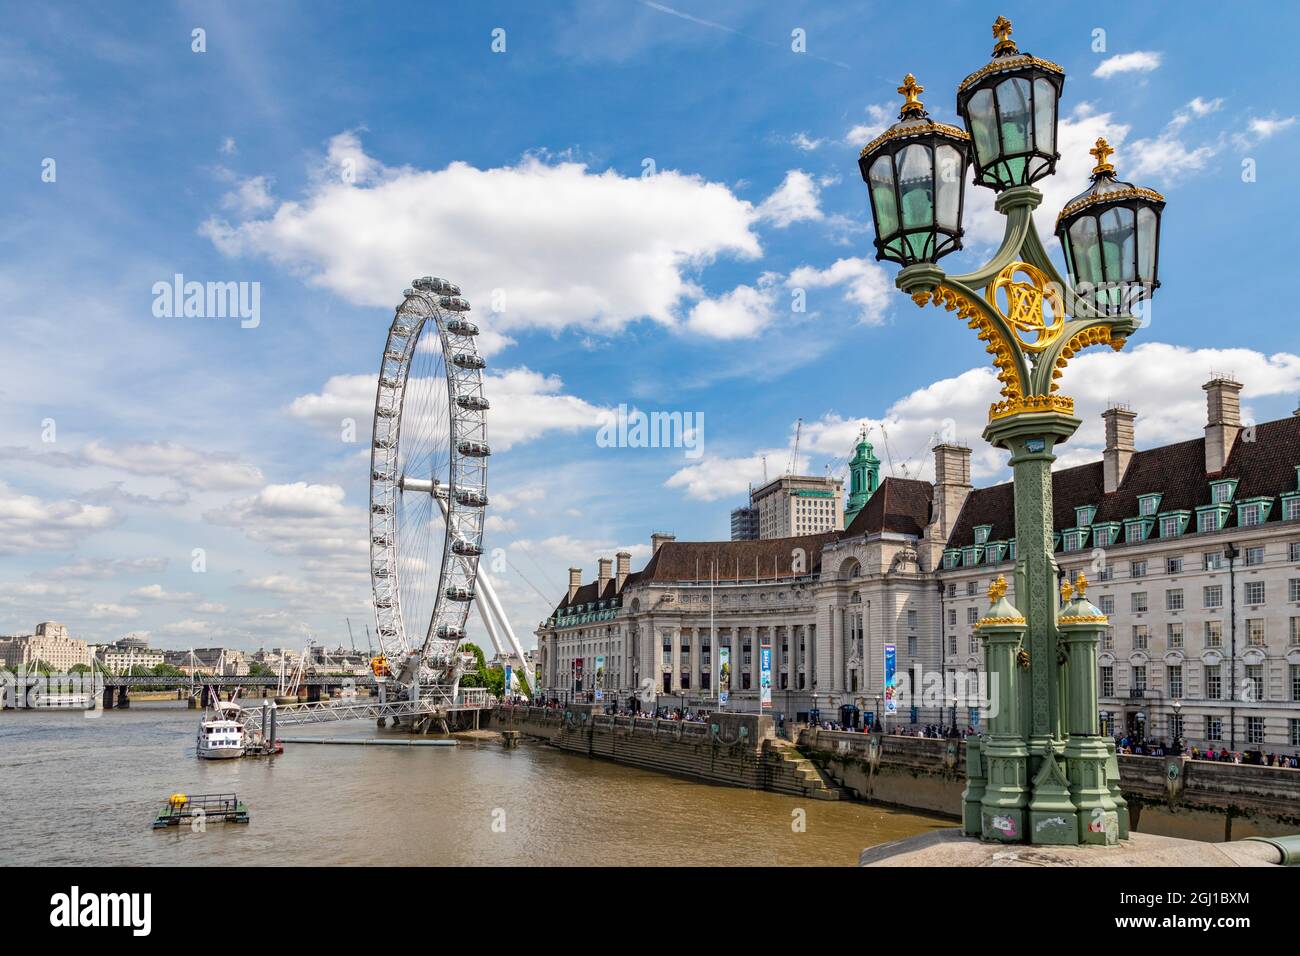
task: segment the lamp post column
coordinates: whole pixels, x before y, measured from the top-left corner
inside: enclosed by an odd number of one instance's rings
[[[1015,593],[1017,604],[1028,620],[1026,647],[1029,657],[1029,679],[1021,694],[1025,727],[1031,752],[1037,756],[1048,742],[1058,749],[1063,742],[1059,687],[1057,679],[1056,617],[1057,613],[1057,565],[1054,557],[1052,477],[1050,468],[1055,460],[1054,446],[1065,441],[1079,427],[1080,419],[1062,412],[1023,412],[990,421],[983,436],[991,443],[1009,449],[1013,474],[1017,557]]]
[[[1019,703],[1021,676],[1019,658],[1026,632],[1026,618],[1005,598],[1006,580],[1000,576],[989,588],[990,608],[975,626],[985,645],[986,666],[989,673],[990,691],[997,703],[990,709],[987,740],[981,746],[985,779],[980,780],[980,765],[972,763],[972,754],[968,752],[968,786],[963,814],[965,831],[979,834],[983,839],[1017,843],[1025,839],[1025,817],[1028,800],[1027,760],[1028,755],[1022,723],[1022,708]],[[979,796],[979,826],[974,826],[974,799]]]
[[[1107,625],[1107,618],[1085,598],[1086,580],[1081,573],[1073,587],[1078,595],[1062,609],[1058,625],[1067,658],[1066,669],[1069,685],[1069,704],[1066,720],[1068,735],[1065,749],[1071,799],[1078,812],[1078,843],[1116,846],[1120,837],[1119,814],[1107,781],[1108,741],[1098,732],[1097,653],[1101,632]],[[1067,596],[1073,588],[1067,583],[1062,592]]]

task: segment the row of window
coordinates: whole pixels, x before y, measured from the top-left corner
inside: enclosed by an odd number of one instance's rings
[[[1200,570],[1214,572],[1228,569],[1228,561],[1223,550],[1202,552],[1200,556]],[[1265,545],[1253,545],[1241,551],[1244,567],[1256,567],[1265,564],[1267,555]],[[1178,575],[1186,572],[1186,555],[1171,555],[1164,558],[1164,573],[1168,575]],[[1147,577],[1149,573],[1149,560],[1144,558],[1131,560],[1127,564],[1128,576],[1135,579]],[[1105,564],[1096,572],[1101,583],[1115,580],[1115,564]],[[1300,541],[1287,543],[1287,563],[1300,563]],[[1291,579],[1288,586],[1291,601],[1300,600],[1300,579]],[[965,595],[976,596],[979,592],[981,582],[969,579],[965,584]],[[957,582],[949,581],[946,586],[946,597],[957,596]],[[1206,604],[1206,608],[1220,605]]]
[[[1212,572],[1226,570],[1230,564],[1223,550],[1202,552],[1200,559],[1200,570]],[[1250,567],[1263,565],[1266,560],[1266,550],[1264,545],[1256,545],[1242,549],[1243,566]],[[1186,572],[1185,555],[1169,555],[1164,560],[1164,572],[1172,576]],[[1139,578],[1147,576],[1149,572],[1149,564],[1147,559],[1135,559],[1128,562],[1128,577]],[[1300,563],[1300,542],[1289,542],[1287,553],[1288,563]],[[1114,580],[1114,564],[1106,564],[1099,570],[1099,578],[1103,581]]]
[[[1247,702],[1267,701],[1264,665],[1244,665],[1242,683],[1236,699]],[[1225,687],[1226,664],[1203,665],[1205,681],[1204,700],[1225,700]],[[1184,698],[1183,665],[1165,665],[1165,682],[1168,696],[1173,699]],[[1148,690],[1148,669],[1146,665],[1133,665],[1130,669],[1129,696],[1140,696]],[[1099,695],[1104,698],[1116,698],[1114,666],[1101,666]],[[1291,664],[1289,668],[1289,695],[1286,700],[1300,703],[1300,665]]]
[[[1267,629],[1265,619],[1245,619],[1246,647],[1264,647],[1267,643]],[[1223,620],[1204,621],[1202,633],[1205,649],[1221,649],[1224,645]],[[1136,624],[1131,626],[1131,650],[1147,651],[1151,649],[1151,630],[1148,624]],[[1169,650],[1185,650],[1185,628],[1183,622],[1171,622],[1166,625],[1166,645]],[[1300,645],[1300,617],[1291,617],[1288,622],[1288,641],[1291,646]],[[1109,626],[1102,634],[1101,649],[1105,651],[1115,651],[1115,627]],[[968,654],[979,654],[980,647],[976,632],[968,633]],[[948,653],[954,656],[957,652],[957,636],[948,635]],[[949,624],[955,624],[954,615],[950,615]],[[969,618],[974,616],[968,612],[968,623],[973,623]]]
[[[1243,603],[1249,607],[1260,607],[1267,603],[1267,581],[1246,581],[1242,586]],[[1215,584],[1202,586],[1202,609],[1218,609],[1224,606],[1225,594],[1223,584]],[[1170,588],[1165,590],[1164,606],[1166,611],[1176,612],[1186,609],[1184,588]],[[1135,613],[1145,613],[1150,611],[1148,591],[1130,593],[1130,612]],[[1300,603],[1300,578],[1290,578],[1287,583],[1287,603]],[[1115,611],[1115,595],[1103,594],[1098,597],[1098,607],[1105,615],[1113,615]]]
[[[1267,644],[1267,628],[1265,618],[1249,618],[1244,621],[1247,646],[1262,647]],[[1211,620],[1203,622],[1204,647],[1214,649],[1223,647],[1223,620]],[[1166,641],[1168,649],[1183,649],[1185,631],[1183,622],[1171,622],[1166,625]],[[1151,632],[1147,624],[1133,624],[1131,628],[1131,647],[1136,650],[1148,650]],[[1288,642],[1289,646],[1300,645],[1300,617],[1291,617],[1288,621]],[[1102,633],[1102,650],[1113,650],[1115,646],[1113,625]]]
[[[1093,524],[1097,506],[1088,505],[1075,508],[1077,526],[1054,534],[1054,546],[1066,552],[1077,552],[1087,547],[1090,537],[1094,547],[1106,547],[1119,543],[1121,530],[1126,544],[1149,540],[1154,529],[1163,540],[1185,534],[1194,511],[1186,509],[1163,512],[1158,511],[1162,493],[1139,495],[1139,517]],[[974,530],[974,545],[944,550],[943,568],[950,569],[1015,559],[1015,538],[1004,541],[989,541],[992,525],[979,525]],[[1237,483],[1234,478],[1211,483],[1213,503],[1195,507],[1197,533],[1219,532],[1225,527]],[[1235,502],[1238,527],[1254,527],[1266,523],[1272,511],[1273,496],[1259,496]],[[1300,490],[1281,494],[1282,519],[1286,521],[1300,520]],[[1296,473],[1300,484],[1300,467]]]

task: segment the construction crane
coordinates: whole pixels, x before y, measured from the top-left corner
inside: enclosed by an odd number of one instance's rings
[[[801,437],[802,419],[801,417],[797,420],[796,435],[792,455],[789,466],[786,474],[793,475],[797,473],[798,463],[798,451]]]
[[[927,449],[932,447],[940,438],[940,433],[936,431],[931,433],[926,445],[897,466],[898,477],[907,478],[911,477],[913,470],[913,463],[923,455]],[[881,429],[891,476],[895,474],[895,467],[892,456],[892,452],[885,427],[881,424]],[[916,473],[920,473],[921,467],[917,465]]]
[[[894,477],[894,466],[886,428],[882,422],[880,426],[890,475]]]

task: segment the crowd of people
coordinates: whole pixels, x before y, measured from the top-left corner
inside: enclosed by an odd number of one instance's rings
[[[1213,746],[1205,748],[1171,745],[1162,740],[1151,740],[1121,735],[1115,735],[1117,753],[1163,757],[1171,755],[1182,755],[1194,760],[1221,762],[1249,765],[1300,769],[1300,753],[1287,754],[1272,752],[1266,753],[1258,747],[1234,752],[1221,745],[1217,750]]]
[[[1129,735],[1115,734],[1116,753],[1160,757],[1180,754],[1196,760],[1296,769],[1300,769],[1300,753],[1265,752],[1257,748],[1231,752],[1225,747],[1198,748],[1157,739],[1152,740]],[[710,711],[706,708],[672,707],[648,708],[637,706],[635,698],[625,703],[609,702],[604,710],[608,714],[617,716],[704,723],[710,719]],[[980,732],[973,726],[959,727],[943,724],[899,725],[888,728],[887,732],[892,735],[938,739],[975,736]],[[822,718],[815,712],[809,724],[822,730],[855,733],[870,733],[873,728],[865,723],[854,725]],[[508,699],[509,704],[538,706],[554,710],[563,709],[567,703],[556,697],[533,701],[523,697]],[[784,714],[776,713],[778,731],[784,730],[787,722]]]

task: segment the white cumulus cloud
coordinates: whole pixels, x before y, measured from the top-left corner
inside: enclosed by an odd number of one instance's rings
[[[763,201],[758,208],[759,217],[771,222],[778,228],[784,228],[796,222],[820,220],[825,216],[819,206],[820,186],[808,173],[801,170],[790,170],[776,190]]]
[[[1162,61],[1162,56],[1159,52],[1145,51],[1135,51],[1130,53],[1120,54],[1108,57],[1101,62],[1093,72],[1093,76],[1103,79],[1126,73],[1137,72],[1150,72],[1158,68]]]
[[[689,329],[706,336],[719,339],[752,338],[769,325],[774,317],[775,290],[773,276],[761,277],[757,287],[742,284],[718,297],[703,299],[692,308],[687,323]]]
[[[515,165],[484,169],[456,161],[442,169],[389,168],[365,154],[355,134],[343,133],[331,140],[327,160],[300,200],[282,203],[265,217],[232,222],[213,216],[202,230],[224,253],[262,256],[294,270],[355,304],[391,307],[395,295],[415,276],[441,273],[461,285],[470,300],[488,303],[496,290],[503,309],[479,320],[498,329],[587,327],[609,332],[642,318],[674,326],[680,300],[695,296],[691,273],[724,255],[752,259],[762,252],[756,233],[759,211],[724,185],[670,170],[644,177],[625,177],[612,170],[598,173],[577,162],[547,163],[530,155]],[[798,179],[783,185],[783,198],[769,206],[767,214],[778,224],[810,214]]]
[[[897,294],[887,273],[878,263],[865,257],[840,259],[822,271],[810,266],[803,266],[793,270],[787,280],[787,285],[793,288],[813,289],[839,287],[843,289],[843,299],[859,308],[859,320],[865,324],[874,325],[883,322],[890,304]]]

